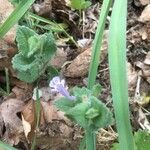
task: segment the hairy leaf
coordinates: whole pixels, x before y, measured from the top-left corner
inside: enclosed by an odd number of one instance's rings
[[[85,9],[91,5],[91,2],[87,0],[88,1],[84,0],[70,0],[71,4],[70,6],[73,8],[78,10]]]
[[[37,79],[43,74],[46,68],[47,64],[50,60],[54,53],[55,53],[56,49],[55,41],[52,34],[50,33],[46,33],[42,35],[39,35],[32,30],[26,27],[22,26],[18,28],[17,34],[17,38],[19,53],[14,56],[12,60],[13,68],[17,71],[17,75],[19,79],[28,83],[34,82]]]

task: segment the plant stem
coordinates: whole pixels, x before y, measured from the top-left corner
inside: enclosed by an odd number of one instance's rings
[[[134,150],[134,142],[131,127],[129,113],[128,93],[128,89],[126,71],[126,29],[127,9],[127,0],[115,0],[110,23],[109,38],[109,46],[108,50],[109,57],[110,75],[112,91],[113,98],[113,102],[115,114],[117,129],[119,134],[119,138],[120,150]]]
[[[83,135],[85,136],[81,139],[79,147],[79,150],[85,150],[86,144],[86,135]]]
[[[72,36],[70,36],[62,26],[57,23],[51,21],[42,17],[37,15],[30,12],[28,12],[29,17],[36,19],[40,21],[48,24],[55,27],[59,28],[70,40],[71,42],[72,40],[73,45],[74,43],[76,47],[78,47],[78,43],[74,40]]]
[[[96,150],[96,137],[95,132],[90,129],[86,129],[85,133],[86,139],[86,146],[87,150]]]
[[[100,53],[102,40],[104,28],[105,28],[105,24],[109,10],[110,6],[111,8],[112,0],[105,0],[104,2],[103,0],[102,10],[101,8],[100,15],[97,28],[95,37],[94,42],[94,44],[92,50],[92,56],[90,66],[88,78],[88,88],[90,89],[94,86],[96,78],[97,72],[98,67],[100,59]]]

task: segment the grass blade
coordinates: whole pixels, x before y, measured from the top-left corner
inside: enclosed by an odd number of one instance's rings
[[[0,142],[0,149],[9,150],[17,150],[17,149],[1,141]]]
[[[98,24],[95,37],[93,46],[92,51],[92,56],[90,66],[88,78],[88,88],[90,89],[94,86],[96,78],[97,72],[98,67],[100,58],[100,50],[102,41],[103,33],[105,26],[106,19],[109,11],[109,9],[112,3],[112,0],[106,0],[104,1],[103,2],[102,8],[101,10]]]
[[[112,91],[113,98],[113,102],[115,114],[117,128],[119,135],[120,150],[134,150],[134,144],[131,127],[130,122],[129,113],[128,92],[127,78],[126,71],[126,29],[127,9],[127,0],[115,0],[111,18],[109,34],[109,42],[108,46],[109,52],[108,51],[109,57],[110,75]]]
[[[10,28],[14,26],[18,21],[25,13],[34,2],[36,0],[24,0],[20,2],[20,3],[16,8],[7,19],[1,26],[0,29],[0,39],[4,37],[3,36],[10,30]]]

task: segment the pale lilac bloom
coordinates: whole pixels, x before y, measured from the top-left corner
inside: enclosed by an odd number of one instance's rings
[[[75,96],[71,96],[65,87],[65,80],[62,79],[61,81],[60,77],[57,76],[55,77],[51,80],[49,85],[50,87],[52,92],[57,92],[61,94],[71,100],[75,100]]]

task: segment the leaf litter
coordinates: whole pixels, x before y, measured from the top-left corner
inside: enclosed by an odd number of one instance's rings
[[[54,95],[50,93],[47,84],[41,85],[40,90],[42,91],[43,95],[41,99],[40,125],[37,130],[35,126],[36,119],[35,110],[35,102],[32,98],[32,93],[34,85],[29,86],[16,78],[16,75],[12,68],[11,60],[13,55],[16,53],[17,49],[14,42],[16,34],[15,33],[16,27],[14,27],[3,40],[0,41],[0,85],[4,86],[5,82],[4,68],[7,67],[10,73],[10,83],[12,92],[9,96],[0,98],[0,138],[12,145],[19,145],[20,142],[26,143],[30,144],[35,132],[37,133],[37,144],[36,148],[43,149],[76,149],[76,145],[79,144],[79,140],[83,135],[83,130],[73,124],[66,118],[62,112],[57,110],[53,104],[53,102],[59,95]],[[97,25],[99,10],[102,4],[92,0],[92,4],[84,13],[83,18],[83,23],[80,22],[80,17],[77,11],[71,9],[66,3],[66,1],[55,0],[45,0],[43,1],[38,1],[34,4],[32,9],[39,15],[57,20],[66,24],[72,37],[78,41],[80,48],[75,48],[62,38],[60,37],[58,52],[50,63],[60,70],[62,75],[65,76],[70,87],[73,85],[84,85],[84,81],[86,80],[91,56],[91,49],[93,40]],[[149,43],[150,39],[149,32],[150,34],[149,8],[150,0],[135,0],[131,3],[129,2],[127,41],[127,54],[128,58],[127,67],[130,102],[130,106],[132,110],[132,115],[133,128],[134,130],[141,129],[145,129],[150,130],[150,110],[149,106],[150,102],[150,53],[149,51],[150,47]],[[107,57],[107,33],[108,31],[106,26],[106,35],[103,42],[102,51],[99,69],[99,73],[97,76],[97,81],[101,83],[103,87],[101,96],[103,101],[111,107],[110,88]],[[110,145],[118,138],[114,127],[110,127],[106,129],[102,129],[98,135],[98,146],[105,150],[110,149]],[[7,18],[10,13],[14,8],[7,2],[3,0],[0,0],[1,4],[0,8],[0,23],[3,18]],[[135,92],[139,92],[137,97]],[[6,7],[8,8],[6,13]]]

